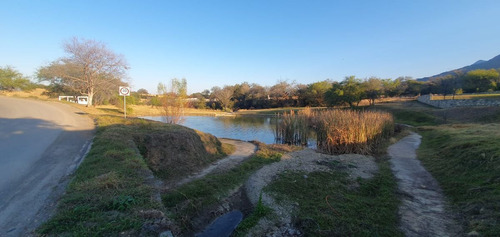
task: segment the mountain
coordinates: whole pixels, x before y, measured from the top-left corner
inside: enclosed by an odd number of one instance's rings
[[[455,71],[459,71],[463,73],[467,73],[466,72],[478,69],[499,69],[500,67],[500,55],[498,55],[487,61],[483,60],[479,60],[471,65],[467,66],[457,69],[441,73],[430,77],[426,77],[417,79],[417,81],[427,81],[436,78],[448,75],[455,75]]]

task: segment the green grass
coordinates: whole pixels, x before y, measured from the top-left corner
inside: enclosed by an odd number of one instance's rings
[[[439,182],[447,197],[455,207],[464,216],[466,233],[474,230],[485,236],[498,236],[500,232],[500,124],[467,124],[465,125],[454,125],[435,127],[424,127],[418,130],[423,137],[421,146],[418,152],[418,156],[425,166]]]
[[[395,121],[395,123],[412,125],[413,126],[418,126],[437,125],[440,121],[436,118],[435,113],[436,109],[432,107],[424,105],[418,102],[414,101],[402,103],[389,103],[376,105],[375,107],[366,107],[366,109],[370,109],[381,110],[389,112],[393,114]]]
[[[67,189],[66,193],[59,202],[58,211],[55,216],[41,226],[37,232],[42,235],[96,236],[106,236],[113,235],[122,231],[139,231],[144,220],[136,214],[138,210],[157,208],[158,204],[151,201],[152,188],[144,184],[144,178],[140,173],[148,169],[144,160],[123,137],[123,133],[128,129],[123,126],[111,126],[106,129],[102,127],[98,129],[92,148],[83,162],[76,172],[74,177]]]
[[[234,236],[245,236],[248,231],[253,227],[257,225],[260,220],[261,219],[267,216],[272,213],[272,209],[262,204],[262,193],[259,198],[258,202],[252,213],[243,220],[238,226],[233,235]]]
[[[92,114],[98,126],[91,150],[75,173],[67,189],[66,193],[59,202],[58,210],[54,217],[40,227],[37,231],[40,235],[95,236],[104,236],[117,235],[122,232],[132,235],[144,234],[141,228],[148,219],[140,215],[141,211],[145,211],[154,209],[163,211],[161,203],[153,201],[152,196],[154,190],[144,182],[149,170],[147,159],[141,155],[141,147],[136,143],[137,137],[158,134],[190,134],[189,136],[199,136],[199,141],[206,145],[206,149],[231,151],[234,147],[225,145],[221,147],[214,145],[211,137],[181,126],[166,124],[140,119],[127,119],[117,116]],[[203,161],[198,161],[196,165],[202,165]]]
[[[241,186],[248,178],[251,174],[265,165],[279,161],[283,153],[281,146],[274,145],[270,146],[260,143],[259,148],[255,155],[248,159],[238,166],[224,173],[208,175],[202,179],[196,180],[181,186],[163,195],[162,198],[164,205],[171,211],[170,216],[173,218],[177,225],[181,227],[183,231],[191,231],[193,227],[190,220],[207,207],[218,202],[226,197],[233,190]]]
[[[321,172],[315,172],[307,174],[307,179],[302,172],[288,172],[281,174],[277,180],[269,185],[265,190],[275,196],[278,202],[282,200],[298,203],[298,210],[295,214],[296,226],[309,236],[401,236],[398,227],[398,221],[397,210],[399,202],[396,193],[396,183],[387,161],[379,162],[380,172],[369,180],[360,179],[356,181],[350,180],[347,173],[341,171]],[[359,187],[354,186],[353,182],[359,182]]]

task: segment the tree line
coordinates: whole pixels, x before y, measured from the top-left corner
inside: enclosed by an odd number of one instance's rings
[[[500,69],[491,69],[487,70],[483,69],[478,69],[471,71],[465,73],[459,70],[454,71],[452,74],[434,78],[427,83],[426,84],[428,92],[431,93],[442,94],[445,99],[448,94],[453,97],[458,94],[467,93],[475,93],[488,92],[500,90]]]
[[[445,96],[466,93],[476,93],[500,90],[500,69],[493,69],[487,70],[479,69],[464,73],[457,71],[452,75],[437,78],[427,81],[417,81],[410,77],[401,77],[394,79],[385,79],[373,77],[363,79],[352,76],[345,77],[342,81],[338,82],[329,79],[309,84],[290,83],[286,81],[278,81],[275,85],[267,87],[254,83],[245,82],[240,84],[228,85],[221,88],[217,86],[199,93],[195,93],[189,96],[198,100],[191,105],[196,108],[208,108],[232,111],[242,109],[260,109],[284,107],[305,107],[346,106],[356,107],[363,100],[368,100],[370,105],[374,105],[377,99],[405,96],[410,97],[431,93]]]
[[[267,86],[245,82],[233,85],[215,86],[208,90],[186,96],[187,84],[186,79],[172,79],[171,89],[160,83],[157,95],[152,97],[144,88],[132,93],[126,103],[135,104],[146,104],[154,106],[164,106],[170,103],[197,108],[207,108],[231,111],[242,109],[261,109],[282,107],[327,106],[347,105],[353,107],[358,105],[360,101],[366,99],[373,105],[377,99],[382,98],[404,96],[415,96],[421,94],[436,93],[445,96],[466,93],[500,90],[500,78],[498,70],[476,70],[465,73],[458,71],[446,76],[435,78],[427,82],[417,81],[409,77],[401,77],[394,79],[388,79],[373,77],[361,79],[354,76],[349,76],[338,82],[329,79],[309,84],[303,84],[285,81],[278,81],[275,85]],[[123,55],[117,54],[108,48],[104,43],[92,40],[74,38],[62,44],[66,55],[37,70],[36,77],[38,83],[43,83],[48,95],[55,97],[59,95],[89,95],[88,106],[96,104],[119,104],[123,103],[117,93],[117,87],[129,85],[126,81],[129,67]],[[0,90],[28,90],[42,85],[33,82],[10,66],[0,67]]]

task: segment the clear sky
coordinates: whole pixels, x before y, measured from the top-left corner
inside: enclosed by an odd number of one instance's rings
[[[187,78],[189,93],[197,92],[214,87],[246,82],[270,86],[281,80],[306,84],[327,79],[341,81],[345,76],[393,78],[400,76],[425,77],[471,64],[480,59],[488,60],[500,53],[500,0],[451,0],[333,1],[305,0],[301,1],[245,0],[220,1],[200,0],[159,1],[91,0],[38,1],[3,0],[0,5],[0,66],[12,66],[27,76],[33,76],[38,68],[64,55],[62,48],[63,42],[75,36],[104,42],[113,51],[124,55],[130,65],[129,80],[134,90],[144,88],[155,94],[158,82],[168,83],[171,78]]]

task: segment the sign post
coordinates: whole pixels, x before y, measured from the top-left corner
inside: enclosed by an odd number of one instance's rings
[[[124,118],[126,118],[126,96],[130,96],[130,87],[126,87],[120,86],[119,89],[119,95],[124,97]]]

